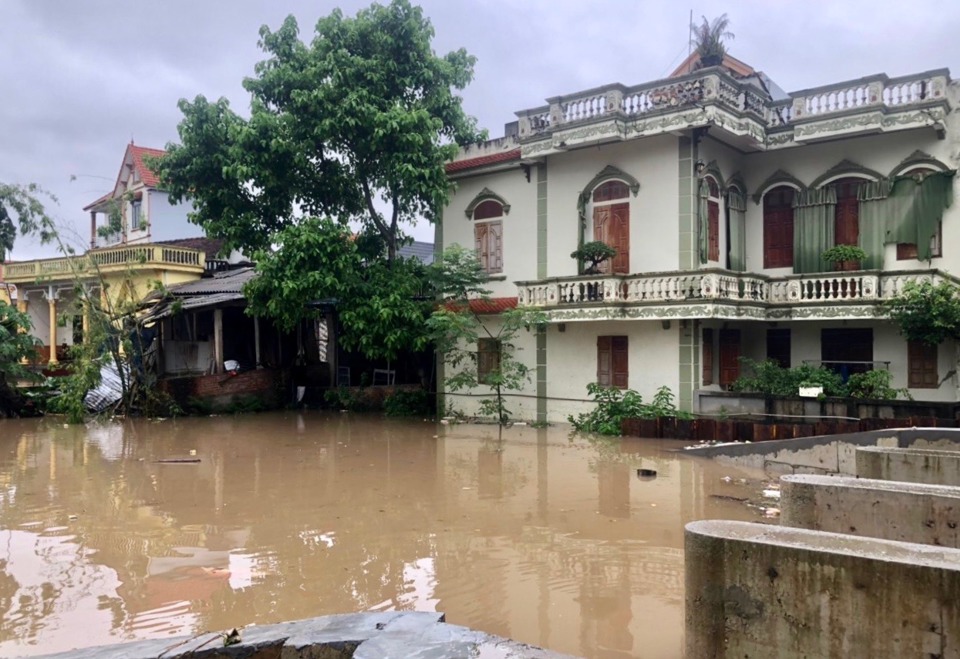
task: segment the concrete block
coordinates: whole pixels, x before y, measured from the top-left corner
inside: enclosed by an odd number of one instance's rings
[[[902,481],[918,483],[960,486],[960,452],[949,450],[917,449],[899,449],[875,447],[860,447],[856,453],[856,473],[858,477],[876,479]]]
[[[893,481],[812,475],[789,475],[781,477],[780,524],[785,526],[908,542],[960,548],[960,488]]]
[[[796,659],[814,657],[874,658],[879,657],[960,657],[960,550],[745,522],[703,521],[687,524],[685,536],[686,592],[685,633],[687,658],[765,658]]]

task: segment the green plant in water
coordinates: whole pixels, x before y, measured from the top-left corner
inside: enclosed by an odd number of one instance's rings
[[[433,416],[433,402],[429,392],[423,389],[407,390],[400,389],[384,398],[384,411],[386,416],[398,417]]]
[[[676,409],[674,402],[674,395],[668,386],[659,387],[650,404],[643,403],[642,396],[634,390],[605,387],[596,383],[587,384],[587,390],[596,405],[591,412],[568,416],[568,420],[577,432],[597,433],[603,435],[620,435],[623,421],[632,418],[650,419],[669,418],[690,419],[693,415]]]

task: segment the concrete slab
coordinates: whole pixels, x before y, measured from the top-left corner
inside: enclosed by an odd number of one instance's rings
[[[960,548],[960,488],[945,486],[832,476],[808,475],[789,475],[781,477],[780,524],[784,526],[909,542]]]
[[[936,449],[861,447],[856,451],[856,475],[862,478],[901,481],[919,483],[960,486],[960,451]]]
[[[704,521],[686,525],[686,657],[731,657],[798,659],[805,657],[839,657],[871,659],[878,657],[960,657],[960,551],[956,549],[744,522]]]

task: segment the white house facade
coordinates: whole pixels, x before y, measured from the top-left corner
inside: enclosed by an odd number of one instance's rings
[[[910,281],[952,279],[960,274],[960,211],[952,202],[960,143],[960,120],[954,112],[960,91],[945,69],[894,78],[881,74],[786,95],[767,76],[728,56],[720,67],[699,68],[689,60],[670,78],[633,86],[615,84],[549,99],[542,107],[519,111],[503,137],[465,148],[446,169],[455,189],[437,229],[437,250],[455,243],[476,248],[500,308],[515,304],[543,309],[550,322],[520,337],[518,357],[533,367],[534,376],[510,408],[520,417],[558,422],[586,408],[586,384],[594,382],[638,390],[647,401],[664,384],[676,394],[679,407],[696,412],[697,391],[726,389],[739,374],[740,357],[777,359],[782,365],[825,364],[844,373],[883,367],[917,400],[958,401],[957,348],[949,343],[933,348],[908,343],[885,316],[883,305]],[[587,274],[570,253],[591,240],[602,240],[618,252],[597,274]],[[834,244],[859,245],[868,258],[837,271],[819,255]],[[453,398],[453,405],[470,412],[476,397]]]

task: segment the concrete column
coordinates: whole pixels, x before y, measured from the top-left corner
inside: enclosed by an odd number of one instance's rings
[[[256,369],[262,368],[261,363],[260,331],[259,317],[254,316],[255,351],[255,365]]]
[[[49,344],[50,350],[49,361],[50,365],[58,363],[57,354],[57,322],[56,295],[51,288],[48,292],[47,297],[49,308]]]
[[[214,310],[214,352],[215,368],[214,372],[218,374],[223,373],[224,364],[223,343],[223,322],[222,309],[218,308]]]

